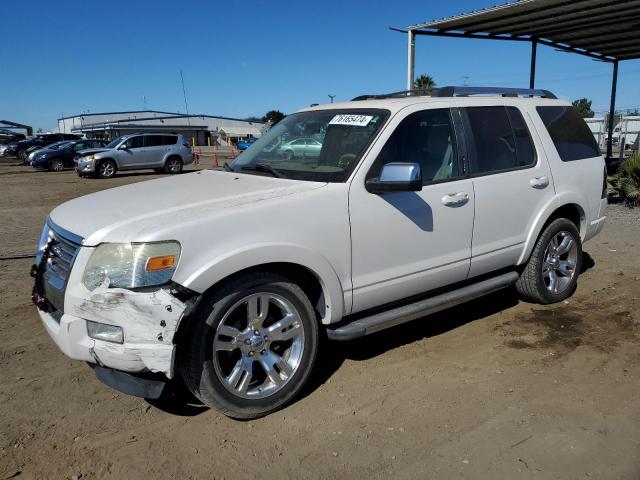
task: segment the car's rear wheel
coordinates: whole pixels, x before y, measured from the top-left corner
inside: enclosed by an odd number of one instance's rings
[[[566,218],[560,218],[551,222],[544,230],[538,239],[531,255],[516,285],[517,289],[524,299],[538,303],[547,304],[559,302],[571,296],[575,290],[582,263],[582,246],[579,232],[575,224]]]
[[[299,287],[285,277],[269,273],[251,273],[237,278],[212,294],[204,301],[191,319],[185,337],[187,342],[180,347],[179,368],[186,384],[193,394],[205,404],[231,417],[245,419],[263,416],[285,406],[300,390],[310,375],[316,356],[319,338],[317,321],[310,301]]]
[[[64,168],[64,162],[60,159],[51,159],[49,163],[49,170],[51,171],[58,172],[63,170]]]
[[[171,174],[176,174],[181,172],[183,168],[183,164],[182,159],[176,156],[172,156],[167,159],[165,163],[165,172]]]
[[[117,171],[117,166],[113,160],[102,160],[99,164],[97,170],[97,174],[99,178],[110,178],[114,177]]]

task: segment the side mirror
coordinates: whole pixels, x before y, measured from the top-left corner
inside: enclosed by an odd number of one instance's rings
[[[370,179],[366,181],[366,189],[371,193],[397,192],[402,191],[422,191],[422,177],[420,164],[416,163],[393,162],[384,165],[379,177]]]
[[[127,150],[128,148],[126,143],[121,144],[118,148],[118,150]]]

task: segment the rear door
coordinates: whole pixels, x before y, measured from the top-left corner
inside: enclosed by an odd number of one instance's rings
[[[162,165],[163,159],[169,148],[165,143],[165,136],[161,135],[144,135],[144,142],[146,154],[146,165],[150,167],[157,167]]]
[[[532,134],[531,121],[527,114],[515,106],[487,105],[461,108],[467,143],[470,177],[473,181],[473,189],[475,193],[475,210],[470,277],[515,265],[520,257],[525,241],[537,215],[547,203],[554,200],[554,188],[550,170],[538,138]]]

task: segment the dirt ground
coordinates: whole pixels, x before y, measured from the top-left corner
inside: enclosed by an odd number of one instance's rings
[[[291,407],[262,419],[241,423],[200,407],[180,409],[172,413],[159,409],[140,399],[120,394],[102,385],[84,363],[67,359],[49,339],[30,301],[29,259],[0,260],[0,478],[314,478],[366,478],[585,479],[640,479],[640,256],[640,212],[611,205],[604,233],[585,245],[585,268],[575,295],[562,304],[545,307],[522,303],[511,289],[358,341],[327,345],[312,383]],[[111,180],[80,179],[72,172],[38,174],[6,162],[0,165],[0,257],[31,253],[46,215],[54,206],[68,199],[108,187],[155,178],[148,174],[121,175]]]

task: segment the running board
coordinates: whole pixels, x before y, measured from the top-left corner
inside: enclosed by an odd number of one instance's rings
[[[512,285],[519,279],[519,273],[512,271],[491,278],[422,300],[358,319],[334,328],[328,327],[327,334],[329,339],[343,341],[351,340],[407,322],[466,302]]]

